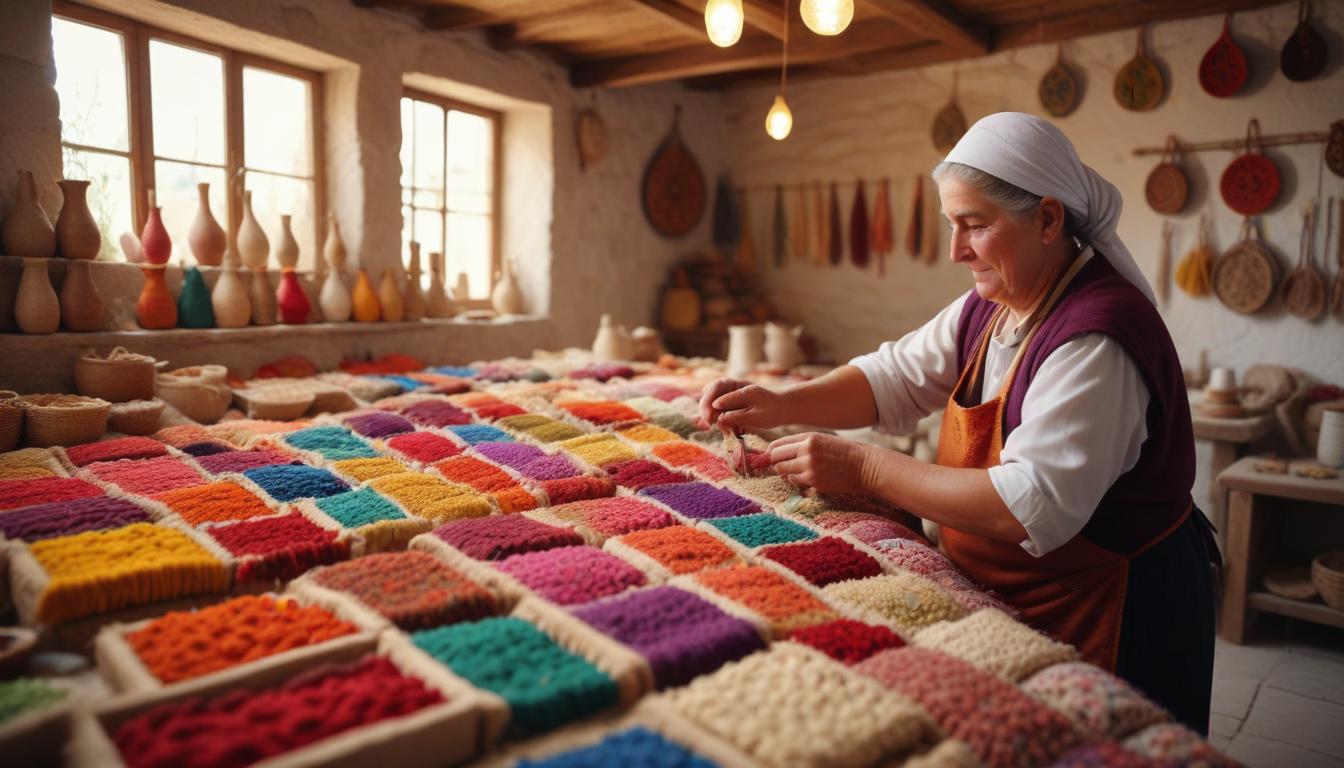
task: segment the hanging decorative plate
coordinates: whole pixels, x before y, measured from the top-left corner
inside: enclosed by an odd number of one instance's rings
[[[1260,131],[1257,119],[1253,118],[1249,121],[1246,143],[1246,152],[1234,160],[1223,172],[1220,182],[1220,190],[1225,203],[1233,210],[1245,216],[1255,215],[1271,207],[1279,194],[1281,182],[1279,171],[1272,161],[1261,153],[1260,140]]]
[[[1145,54],[1142,26],[1137,32],[1136,55],[1118,71],[1114,85],[1114,94],[1116,99],[1123,108],[1133,111],[1148,111],[1154,109],[1161,101],[1165,91],[1165,85],[1161,71],[1153,60]]]
[[[1064,64],[1062,58],[1062,45],[1057,50],[1057,60],[1041,79],[1038,91],[1043,108],[1053,117],[1065,117],[1076,109],[1080,101],[1080,89],[1077,80]]]
[[[948,104],[937,113],[933,122],[931,134],[934,146],[941,155],[945,155],[949,153],[967,130],[967,121],[956,103],[957,89],[957,78],[954,72],[952,97]]]
[[[1206,53],[1200,63],[1199,72],[1200,84],[1207,93],[1218,98],[1226,98],[1234,95],[1242,89],[1247,81],[1249,73],[1247,58],[1230,34],[1231,13],[1225,17],[1222,34]]]
[[[579,111],[575,119],[575,128],[581,168],[586,169],[596,164],[606,154],[608,147],[608,138],[605,123],[597,111],[595,94],[592,105]]]
[[[1212,276],[1213,291],[1223,304],[1234,311],[1243,314],[1252,314],[1263,308],[1274,295],[1278,278],[1277,259],[1259,238],[1258,232],[1248,217],[1242,224],[1243,239],[1227,251],[1216,261]]]
[[[1188,195],[1188,182],[1183,172],[1176,162],[1178,146],[1175,136],[1168,136],[1165,151],[1159,164],[1150,172],[1145,185],[1145,195],[1148,203],[1154,211],[1168,215],[1179,213],[1185,206]]]
[[[1282,49],[1280,59],[1281,71],[1291,80],[1299,82],[1311,80],[1321,73],[1327,64],[1328,52],[1326,41],[1309,23],[1310,8],[1307,0],[1299,0],[1299,22]]]
[[[704,214],[707,196],[704,177],[697,162],[682,140],[679,131],[680,105],[674,110],[674,121],[668,135],[656,150],[645,171],[642,183],[642,203],[645,214],[651,225],[658,233],[668,237],[680,237],[694,229]]]
[[[1344,177],[1344,120],[1338,120],[1331,124],[1325,152],[1325,162],[1332,172],[1339,176]],[[1341,221],[1341,228],[1344,229],[1344,221]]]

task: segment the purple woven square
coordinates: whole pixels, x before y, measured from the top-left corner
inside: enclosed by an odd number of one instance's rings
[[[471,557],[480,560],[501,560],[512,555],[557,547],[584,544],[583,539],[573,530],[546,524],[518,514],[461,519],[445,524],[434,531],[434,535]]]
[[[472,446],[473,450],[497,463],[516,469],[520,468],[537,459],[546,456],[545,452],[534,446],[523,443],[513,442],[482,442]]]
[[[525,476],[539,481],[556,480],[573,477],[581,474],[581,470],[577,468],[569,458],[561,454],[553,454],[540,457],[529,462],[517,470]]]
[[[343,423],[362,436],[373,438],[382,438],[397,434],[413,431],[415,427],[409,420],[397,414],[385,412],[373,412],[351,416],[345,419]]]
[[[646,487],[637,493],[661,502],[685,516],[698,519],[707,519],[729,517],[758,513],[762,510],[756,503],[740,496],[729,490],[698,482]]]
[[[451,425],[461,425],[471,423],[473,420],[467,412],[450,403],[436,400],[426,400],[404,408],[401,412],[405,417],[421,425],[433,427],[441,427]]]
[[[101,496],[38,505],[0,514],[0,531],[6,539],[32,541],[76,534],[86,531],[112,529],[139,522],[150,522],[149,515],[140,507],[125,499],[106,496]]]
[[[189,455],[197,457],[211,455],[235,450],[234,446],[220,441],[209,440],[205,441],[193,442],[183,446],[180,450]]]
[[[208,472],[215,475],[227,472],[242,472],[259,467],[295,463],[293,458],[280,453],[264,449],[242,451],[234,450],[198,457],[196,462]]]
[[[658,689],[685,684],[697,676],[711,672],[726,663],[743,657],[763,647],[762,638],[748,622],[728,615],[701,597],[674,587],[656,587],[575,609],[574,615],[605,634],[637,651],[650,663]]]

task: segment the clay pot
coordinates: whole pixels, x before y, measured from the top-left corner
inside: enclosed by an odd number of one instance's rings
[[[392,269],[384,269],[380,283],[378,297],[381,308],[381,319],[385,322],[399,322],[405,319],[405,305]]]
[[[767,361],[776,368],[791,369],[803,362],[804,356],[801,349],[800,340],[803,330],[802,326],[795,326],[791,327],[767,322],[765,329],[764,353]]]
[[[323,253],[326,262],[331,270],[343,272],[346,266],[347,252],[339,231],[338,223],[333,215],[328,216],[328,230]]]
[[[292,217],[287,214],[281,216],[281,235],[275,246],[275,260],[282,269],[296,267],[299,259],[299,248],[291,230]]]
[[[7,255],[24,257],[49,258],[56,254],[56,237],[50,219],[38,203],[34,178],[31,172],[23,170],[20,174],[17,197],[0,230],[0,251]]]
[[[358,271],[356,282],[352,294],[352,311],[354,320],[358,322],[378,322],[381,318],[381,306],[378,295],[365,269],[361,267]]]
[[[592,346],[592,351],[596,359],[601,362],[629,359],[632,351],[630,337],[624,326],[616,326],[610,314],[603,314],[600,319],[600,324]]]
[[[46,259],[25,258],[14,309],[15,320],[18,326],[25,334],[47,334],[55,332],[59,328],[61,311],[58,299],[49,279],[47,263]]]
[[[323,318],[326,322],[345,322],[350,320],[352,309],[352,300],[350,292],[346,286],[340,271],[333,268],[328,271],[320,291],[318,302]]]
[[[431,318],[449,318],[455,314],[455,308],[447,295],[443,277],[444,261],[443,253],[431,252],[430,256],[431,284],[427,293],[426,304],[426,315]]]
[[[497,276],[497,280],[491,295],[491,305],[501,315],[512,315],[521,314],[523,310],[522,294],[517,284],[509,261],[505,259],[502,270]]]
[[[267,237],[252,211],[252,193],[248,190],[244,195],[243,219],[237,235],[237,248],[244,265],[253,270],[266,268],[270,245]]]
[[[64,202],[55,227],[59,254],[66,259],[94,260],[99,254],[102,243],[101,232],[88,206],[87,191],[90,182],[79,180],[63,180],[57,183],[62,191]]]
[[[420,321],[426,316],[426,300],[421,284],[421,275],[419,243],[412,241],[410,245],[410,259],[406,276],[403,297],[403,302],[405,309],[405,319],[409,321]]]
[[[162,266],[147,266],[142,268],[145,281],[136,306],[136,316],[141,327],[152,330],[170,329],[176,326],[178,314],[176,302],[166,284],[166,269]]]
[[[244,327],[250,322],[251,306],[247,291],[236,264],[236,254],[230,253],[227,265],[220,273],[211,296],[211,303],[216,325],[222,328],[233,328]]]
[[[469,300],[469,284],[468,277],[465,272],[460,272],[457,277],[452,295],[453,300],[457,303],[459,309],[463,307]]]
[[[295,270],[291,267],[283,269],[281,283],[276,295],[276,300],[281,322],[288,324],[306,324],[311,308],[311,304]]]
[[[14,310],[22,269],[19,263],[0,261],[0,331],[11,331],[17,328],[14,316]]]
[[[213,215],[210,206],[208,183],[197,183],[199,203],[196,216],[188,234],[188,242],[192,253],[199,265],[220,267],[227,245],[227,238],[224,230]]]
[[[155,204],[153,191],[150,195],[150,208],[148,217],[140,239],[142,257],[145,262],[154,265],[165,265],[171,258],[172,244],[161,217],[161,208]]]
[[[190,267],[184,271],[182,290],[178,298],[178,321],[180,326],[186,328],[207,328],[214,327],[215,321],[211,295],[198,268]]]
[[[252,270],[249,297],[252,313],[252,323],[260,326],[273,325],[277,322],[277,307],[275,290],[272,288],[267,271],[263,268]]]
[[[106,306],[92,279],[89,261],[81,259],[68,262],[60,294],[61,320],[66,330],[77,332],[92,332],[100,329],[104,321],[106,313]]]

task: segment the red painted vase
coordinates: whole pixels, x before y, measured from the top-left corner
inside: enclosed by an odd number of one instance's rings
[[[285,268],[282,272],[281,284],[277,290],[276,298],[281,321],[286,324],[306,324],[311,308],[311,304],[297,275],[293,268]]]
[[[145,227],[141,235],[141,250],[145,261],[151,264],[161,265],[167,263],[171,255],[172,244],[161,217],[161,208],[151,206]]]

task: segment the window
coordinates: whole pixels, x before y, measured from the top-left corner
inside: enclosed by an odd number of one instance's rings
[[[280,234],[280,215],[292,215],[292,230],[301,250],[300,269],[314,266],[323,211],[320,124],[314,117],[320,108],[321,82],[317,74],[221,47],[60,0],[54,4],[53,39],[61,113],[65,177],[90,180],[89,205],[103,232],[102,259],[116,259],[120,233],[141,231],[149,211],[149,191],[153,189],[174,247],[172,262],[194,264],[186,238],[198,208],[197,183],[208,183],[212,213],[232,233],[242,220],[242,190],[251,190],[253,211],[273,242]]]
[[[413,240],[420,243],[427,281],[428,252],[442,252],[445,256],[445,280],[452,286],[459,272],[467,275],[470,301],[484,305],[489,296],[499,259],[499,195],[498,172],[501,117],[497,112],[434,95],[406,89],[401,100],[402,143],[401,147],[403,250]]]

